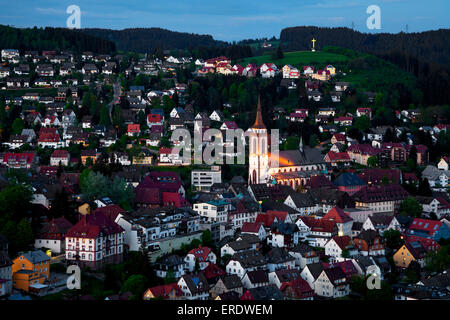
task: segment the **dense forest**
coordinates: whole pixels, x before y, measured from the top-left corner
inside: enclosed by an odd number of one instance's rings
[[[360,51],[378,54],[384,54],[394,51],[408,52],[412,56],[443,64],[450,64],[450,57],[447,52],[450,52],[450,29],[443,29],[418,33],[403,33],[391,34],[385,33],[373,34],[363,33],[347,28],[330,28],[308,27],[293,27],[283,29],[280,34],[280,40],[285,51],[308,50],[311,48],[311,40],[313,37],[317,40],[316,44],[316,48],[320,48],[324,46],[338,46]]]
[[[46,50],[71,50],[76,53],[87,51],[91,51],[97,53],[110,53],[116,50],[114,42],[81,32],[80,30],[73,30],[65,28],[53,28],[49,27],[43,28],[16,28],[8,26],[0,25],[0,48],[11,48],[18,49],[22,51],[31,50],[35,50],[39,51]]]
[[[220,41],[214,40],[211,35],[203,35],[188,33],[177,32],[159,28],[133,28],[120,30],[102,29],[92,28],[94,29],[82,29],[83,33],[95,36],[115,42],[118,50],[146,53],[154,51],[156,48],[169,49],[183,49],[196,48],[202,46],[208,47],[225,46],[227,43]]]
[[[401,67],[402,69],[411,73],[417,78],[417,87],[423,92],[423,102],[425,105],[448,104],[450,100],[450,65],[439,64],[427,61],[422,58],[418,58],[406,52],[398,51],[394,51],[384,54],[379,54],[378,56]]]

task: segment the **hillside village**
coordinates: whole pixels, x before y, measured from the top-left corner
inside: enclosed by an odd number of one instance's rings
[[[450,179],[450,114],[448,106],[421,107],[419,93],[404,85],[418,101],[405,106],[399,92],[401,84],[374,86],[371,82],[355,83],[354,76],[362,61],[315,63],[300,65],[266,63],[242,65],[223,56],[200,59],[166,54],[162,57],[133,54],[96,54],[91,52],[23,51],[5,48],[1,50],[0,85],[0,297],[5,299],[128,300],[270,300],[377,299],[400,300],[449,299]],[[183,144],[170,138],[175,129],[185,129],[202,137],[201,151],[216,142],[227,147],[226,132],[240,128],[250,134],[245,140],[246,164],[195,164],[173,150]],[[82,267],[82,290],[68,290],[66,268],[74,264]],[[280,129],[279,165],[269,162],[269,137],[272,129]],[[380,289],[365,289],[366,279],[374,276],[381,281]],[[216,128],[214,139],[205,133]]]

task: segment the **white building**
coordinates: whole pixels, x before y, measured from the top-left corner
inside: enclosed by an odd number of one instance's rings
[[[215,183],[222,183],[221,175],[221,171],[220,166],[211,166],[210,170],[202,169],[196,169],[191,171],[191,184],[199,190],[203,190],[204,189],[208,190]]]
[[[102,214],[97,213],[87,216],[83,216],[76,225],[71,228],[66,235],[65,242],[65,257],[67,261],[76,262],[96,270],[100,268],[105,263],[120,263],[123,259],[123,251],[124,231],[119,225],[112,221],[106,216]]]
[[[202,203],[198,203],[193,205],[193,210],[196,212],[208,222],[227,222],[227,214],[230,208],[229,202],[224,200],[213,200],[208,202]]]
[[[347,282],[346,277],[340,267],[337,267],[324,270],[322,272],[317,279],[314,284],[314,289],[316,294],[320,296],[332,298],[344,297],[344,296],[348,295],[350,290],[348,280]]]
[[[210,263],[216,264],[216,259],[217,259],[216,255],[212,252],[211,248],[199,246],[200,247],[190,250],[184,259],[185,265],[185,269],[190,272],[194,272],[196,264],[198,264],[200,270],[204,270]]]

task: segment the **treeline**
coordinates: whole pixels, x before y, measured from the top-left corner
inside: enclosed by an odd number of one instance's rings
[[[213,57],[221,56],[225,56],[229,58],[234,61],[240,59],[253,56],[252,48],[248,45],[232,44],[234,45],[230,45],[223,47],[208,47],[202,46],[192,52],[193,57],[197,58],[206,59]]]
[[[39,51],[46,50],[70,50],[76,53],[87,51],[91,51],[95,53],[110,53],[116,50],[115,44],[111,41],[81,32],[80,30],[76,30],[64,28],[53,28],[49,27],[43,28],[17,28],[8,26],[0,25],[0,48],[9,48],[18,49],[22,51],[33,50]]]
[[[443,64],[450,64],[450,57],[448,53],[450,50],[450,29],[443,29],[418,33],[405,33],[391,34],[385,33],[373,34],[363,33],[347,28],[300,27],[293,27],[283,29],[280,34],[280,40],[285,51],[304,50],[309,50],[311,47],[311,40],[313,37],[317,40],[316,44],[316,48],[321,48],[326,45],[339,46],[360,51],[378,54],[385,54],[394,51],[406,52],[412,56]]]
[[[211,47],[220,46],[224,46],[228,43],[225,42],[214,40],[211,35],[202,35],[189,33],[177,32],[159,28],[133,28],[118,30],[93,28],[91,29],[82,29],[83,33],[110,40],[116,43],[118,50],[129,51],[144,53],[148,53],[152,52],[157,48],[162,48],[163,50],[172,49],[183,49],[196,48],[202,46]]]
[[[423,102],[425,105],[446,104],[450,102],[450,66],[429,62],[424,59],[415,57],[408,53],[400,51],[391,51],[393,52],[377,55],[380,57],[402,68],[402,69],[411,73],[417,78],[417,85],[423,93]]]

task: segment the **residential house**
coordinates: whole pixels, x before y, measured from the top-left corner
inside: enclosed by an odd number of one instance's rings
[[[119,263],[123,261],[124,229],[108,217],[102,212],[97,212],[88,215],[82,216],[78,222],[66,233],[65,242],[65,259],[83,266],[88,266],[92,269],[97,270],[105,264],[112,263]]]
[[[270,272],[281,269],[295,269],[295,258],[291,256],[286,248],[275,247],[270,250],[266,255],[267,263],[267,267]]]
[[[226,272],[229,274],[235,274],[239,276],[239,277],[243,277],[247,272],[258,270],[262,270],[267,268],[267,262],[265,257],[259,252],[255,250],[249,250],[236,253],[231,257],[226,266]]]
[[[146,290],[143,296],[143,300],[149,300],[161,298],[165,300],[181,300],[183,295],[183,293],[179,287],[177,283],[170,283],[172,284],[167,284],[153,287]]]
[[[325,245],[325,254],[330,257],[334,260],[338,260],[344,258],[348,258],[356,253],[353,246],[350,236],[333,236]]]
[[[410,263],[413,261],[415,261],[423,267],[425,263],[425,258],[428,252],[428,250],[418,241],[411,241],[413,242],[406,241],[398,251],[394,253],[393,258],[395,265],[400,268],[408,268]]]
[[[250,271],[245,274],[242,278],[242,284],[244,288],[249,289],[266,286],[270,284],[268,274],[265,270],[253,270],[255,271]]]
[[[174,254],[170,254],[163,257],[156,261],[154,268],[156,273],[156,277],[165,278],[170,271],[172,275],[176,280],[185,274],[184,265],[185,267],[185,261],[179,256]]]
[[[314,291],[308,283],[304,279],[298,278],[292,280],[288,282],[284,282],[280,288],[281,293],[282,292],[286,299],[291,300],[314,300]]]
[[[37,233],[35,237],[35,241],[34,246],[36,249],[45,248],[51,250],[51,253],[60,254],[64,252],[65,246],[65,237],[67,233],[73,226],[68,220],[63,217],[55,218],[50,221],[45,223],[42,227]]]
[[[300,243],[296,246],[291,248],[289,248],[289,254],[294,257],[295,261],[295,266],[301,270],[303,270],[305,266],[309,264],[318,263],[319,261],[319,256],[317,252],[310,246],[304,243]]]
[[[69,164],[70,159],[70,155],[68,151],[66,150],[54,150],[50,157],[50,165],[53,166],[57,166],[61,165],[64,166],[68,166]]]
[[[355,247],[361,255],[366,256],[370,256],[385,255],[385,246],[383,241],[381,237],[377,231],[369,229],[370,230],[364,230],[360,232],[357,236],[353,238],[353,242]]]
[[[183,293],[183,300],[207,300],[209,297],[209,290],[210,288],[207,280],[202,273],[197,273],[199,274],[194,274],[184,275],[178,280],[177,284]]]
[[[200,247],[190,250],[184,259],[185,263],[185,268],[191,272],[195,270],[197,265],[198,265],[199,270],[203,270],[207,267],[210,262],[216,264],[216,256],[212,250],[208,247],[198,246]]]
[[[338,267],[331,267],[333,268],[326,269],[321,272],[314,284],[315,293],[320,296],[332,298],[336,298],[343,297],[349,294],[350,290],[350,286],[346,276],[342,269]]]
[[[100,153],[95,150],[82,150],[81,153],[81,161],[83,165],[86,165],[88,162],[89,160],[93,165],[97,161],[100,156]]]
[[[13,261],[12,269],[13,279],[13,288],[29,292],[33,290],[38,291],[47,285],[44,283],[49,280],[50,274],[50,257],[40,250],[32,251],[21,253]]]
[[[240,278],[236,275],[229,275],[219,278],[219,279],[215,285],[210,289],[211,297],[214,299],[221,294],[233,291],[237,292],[240,297],[243,293],[243,285]]]
[[[363,224],[362,227],[363,230],[373,230],[378,231],[381,235],[387,230],[396,230],[400,231],[400,224],[394,216],[376,214],[378,215],[375,215],[369,216]]]
[[[375,213],[393,213],[398,210],[401,202],[409,197],[409,193],[399,184],[389,184],[391,185],[386,185],[368,186],[364,187],[354,194],[353,195],[355,202],[355,206],[358,208],[366,208],[370,209]]]

